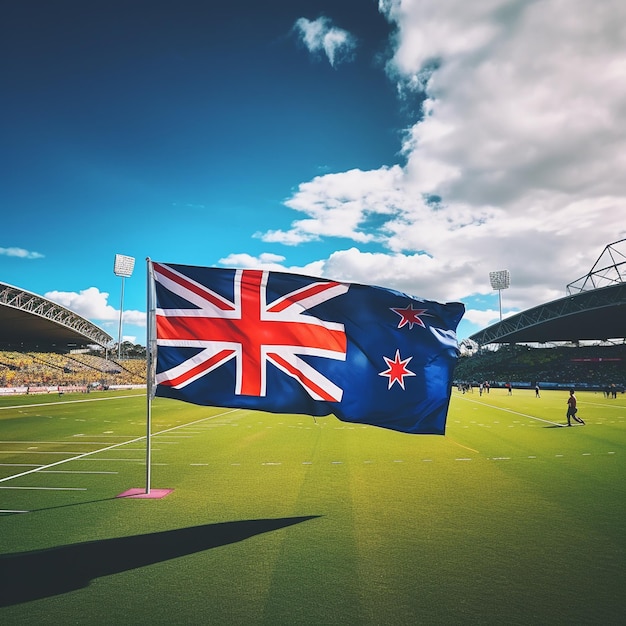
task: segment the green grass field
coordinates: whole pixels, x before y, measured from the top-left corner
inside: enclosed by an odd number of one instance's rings
[[[626,396],[606,400],[602,394],[578,392],[579,414],[588,424],[564,429],[567,392],[514,391],[512,397],[497,388],[488,395],[453,393],[446,436],[416,436],[339,422],[334,417],[319,418],[200,407],[159,398],[153,402],[152,489],[174,489],[163,499],[116,498],[127,489],[145,486],[145,395],[124,393],[0,398],[0,546],[2,570],[0,624],[408,624],[623,624],[626,613]]]

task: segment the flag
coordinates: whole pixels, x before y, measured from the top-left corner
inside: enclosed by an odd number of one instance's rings
[[[152,266],[154,279],[156,344],[155,395],[203,405],[254,409],[278,413],[293,413],[317,416],[333,414],[342,421],[368,424],[408,433],[443,434],[451,391],[452,375],[459,351],[455,330],[465,310],[462,303],[439,304],[389,289],[264,270],[208,268],[155,262]]]

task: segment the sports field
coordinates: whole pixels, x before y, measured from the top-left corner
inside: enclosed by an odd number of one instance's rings
[[[545,392],[537,399],[532,391],[492,389],[489,395],[453,392],[446,437],[409,435],[322,418],[201,407],[157,398],[152,407],[152,489],[174,489],[163,499],[116,498],[130,488],[145,487],[145,396],[138,392],[52,395],[0,398],[0,624],[371,624],[624,624],[626,604],[626,396],[606,400],[601,393],[577,392],[582,426],[564,428],[567,392]]]

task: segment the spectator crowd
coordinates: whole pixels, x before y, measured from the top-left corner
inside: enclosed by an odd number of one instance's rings
[[[553,383],[559,385],[574,385],[591,388],[612,394],[623,390],[626,383],[626,343],[610,346],[588,346],[570,347],[562,346],[535,348],[524,345],[508,344],[500,346],[497,350],[482,349],[471,355],[461,356],[455,369],[454,379],[458,383],[476,386],[487,381],[496,386],[505,386],[508,382],[514,386],[534,387],[538,383]]]
[[[146,358],[115,360],[89,353],[65,354],[50,352],[28,352],[0,351],[0,388],[31,387],[47,387],[54,386],[63,387],[90,386],[133,385],[146,383]]]

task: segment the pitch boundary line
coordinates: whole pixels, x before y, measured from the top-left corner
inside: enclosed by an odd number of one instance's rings
[[[0,440],[0,444],[28,444],[51,445],[102,445],[106,442],[98,441],[66,441],[62,440],[52,441],[21,440],[20,440]],[[118,435],[119,438],[124,435]]]
[[[45,465],[17,474],[0,479],[0,483],[31,474],[69,462],[79,460],[86,457],[146,439],[145,435],[123,442],[119,442],[103,448],[89,452],[83,453],[76,456]],[[197,420],[188,424],[184,424],[169,428],[152,434],[153,437],[181,428],[197,423],[216,418],[240,410],[238,409],[233,409]]]
[[[509,409],[488,404],[467,398],[463,396],[458,396],[460,399],[479,404],[484,407],[487,407],[521,416],[553,425],[559,427],[563,427],[564,425],[559,423],[548,420]]]
[[[38,407],[68,404],[92,402],[139,397],[140,398],[145,396],[142,394],[131,394],[133,395],[114,396],[103,398],[94,398],[77,400],[73,400],[28,404],[9,406],[1,406],[0,410],[13,409],[27,409],[33,407]]]
[[[27,486],[0,486],[0,489],[9,490],[34,490],[57,491],[86,491],[88,488],[66,487],[49,487]]]

